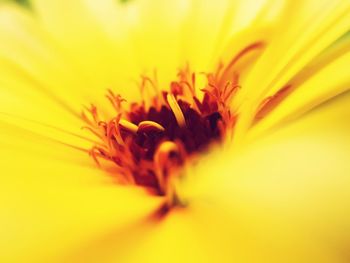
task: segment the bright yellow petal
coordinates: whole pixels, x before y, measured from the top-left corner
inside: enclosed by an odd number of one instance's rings
[[[71,25],[59,24],[59,29],[67,33],[65,38],[61,39],[56,37],[40,15],[39,10],[35,10],[38,14],[34,16],[32,12],[9,4],[2,4],[0,8],[0,67],[3,73],[0,77],[0,81],[5,82],[5,88],[12,89],[6,86],[13,85],[12,81],[30,85],[30,89],[50,97],[56,103],[67,104],[71,110],[79,113],[83,104],[94,103],[100,104],[100,108],[108,112],[112,109],[105,99],[106,90],[110,88],[123,93],[125,97],[138,97],[138,88],[134,82],[139,78],[140,69],[133,67],[135,61],[128,49],[127,35],[112,37],[100,29],[94,36],[91,24],[83,24],[87,27],[88,33],[85,29],[85,38],[75,31],[68,35],[67,28],[81,30],[83,29],[74,27],[74,22],[67,19],[63,21],[71,22]],[[78,21],[83,21],[80,17],[84,15],[84,8],[79,9],[71,16]],[[104,17],[101,9],[98,18]],[[75,39],[81,42],[69,43]],[[53,7],[53,1],[49,5]],[[18,95],[20,91],[15,90]],[[94,42],[88,40],[92,38]],[[63,43],[63,40],[69,41]],[[117,10],[117,8],[109,10]]]
[[[350,4],[346,1],[334,1],[331,3],[328,1],[306,1],[302,3],[298,3],[291,1],[285,10],[286,14],[284,17],[285,21],[281,21],[279,25],[280,29],[276,33],[264,55],[254,69],[249,80],[243,84],[246,88],[246,92],[255,90],[253,96],[257,98],[268,91],[272,94],[282,87],[294,74],[303,68],[306,64],[340,37],[348,31],[349,13]],[[265,73],[267,68],[269,69],[268,74]],[[259,85],[252,85],[259,82]],[[307,26],[307,30],[302,31]],[[285,80],[281,81],[282,77]],[[258,91],[256,87],[259,87]]]
[[[350,63],[350,41],[346,40],[336,46],[321,56],[314,66],[312,65],[301,72],[301,74],[296,76],[290,83],[296,87],[294,91],[281,102],[273,111],[268,114],[261,120],[257,124],[250,133],[253,135],[258,135],[267,130],[278,125],[282,125],[288,120],[297,118],[306,112],[328,100],[350,89],[350,82],[347,65]]]
[[[305,1],[301,3],[290,1],[286,9],[285,21],[280,21],[279,25],[280,29],[276,31],[274,36],[270,44],[253,69],[250,73],[248,78],[242,84],[242,88],[234,103],[241,113],[241,120],[237,128],[237,136],[240,136],[248,128],[261,101],[265,98],[275,93],[289,83],[295,75],[310,63],[316,57],[346,32],[348,31],[350,6],[348,1]]]
[[[108,87],[103,85],[93,85],[78,68],[63,49],[49,36],[40,23],[29,11],[10,4],[1,4],[0,9],[0,68],[2,73],[0,77],[1,94],[0,101],[0,108],[1,120],[8,122],[25,129],[51,138],[60,141],[78,146],[91,147],[87,140],[80,142],[83,137],[91,137],[89,133],[80,129],[84,124],[80,119],[80,113],[83,108],[83,104],[87,105],[91,102],[100,101],[99,110],[109,109],[109,117],[113,113],[110,104],[103,95]]]
[[[343,121],[349,118],[349,94],[257,142],[251,140],[249,145],[226,152],[227,157],[210,155],[193,169],[184,192],[189,200],[189,207],[172,211],[167,217],[156,220],[153,215],[162,200],[147,195],[138,189],[121,188],[113,183],[112,173],[96,168],[84,150],[90,142],[75,131],[81,127],[74,115],[78,113],[82,102],[100,102],[105,89],[110,87],[128,95],[135,93],[129,84],[141,73],[148,73],[157,68],[161,86],[174,76],[178,67],[188,62],[197,70],[207,70],[220,52],[232,43],[241,42],[229,50],[234,53],[253,41],[264,40],[267,45],[250,75],[244,78],[243,89],[235,104],[243,113],[243,134],[249,125],[260,99],[276,92],[281,85],[301,76],[296,74],[313,61],[315,57],[348,29],[348,2],[339,0],[334,2],[312,0],[303,2],[287,1],[286,16],[272,16],[281,20],[276,29],[261,25],[256,21],[267,21],[271,13],[262,7],[275,1],[189,1],[135,1],[128,4],[117,4],[114,0],[84,1],[33,0],[34,17],[22,10],[9,7],[0,10],[0,69],[5,73],[0,79],[2,90],[0,124],[0,159],[2,170],[0,181],[1,241],[0,261],[37,262],[116,262],[215,262],[343,262],[348,253],[350,211],[349,206],[349,124]],[[262,126],[264,131],[280,120],[300,110],[299,105],[311,107],[345,90],[347,54],[339,55],[330,65],[318,68],[319,74],[302,82],[301,88]],[[328,76],[333,76],[332,84],[317,92],[314,87],[323,83]],[[259,29],[259,35],[249,35]],[[238,32],[235,39],[231,35]]]
[[[74,256],[87,262],[94,262],[100,260],[106,262],[163,262],[281,262],[320,262],[325,263],[346,262],[350,234],[349,227],[350,211],[349,176],[350,171],[348,150],[350,146],[349,134],[350,126],[345,120],[350,116],[349,106],[350,93],[318,109],[296,122],[291,124],[259,141],[253,142],[245,148],[229,150],[224,158],[221,152],[216,152],[204,158],[190,174],[187,183],[187,195],[188,207],[175,209],[162,219],[148,221],[142,225],[136,226],[132,225],[117,234],[121,237],[107,237],[108,243],[86,253],[87,248],[79,251]],[[116,253],[116,248],[121,248],[122,252]]]
[[[78,86],[79,82],[73,74],[75,68],[65,62],[63,53],[48,36],[30,12],[13,5],[6,5],[2,4],[0,7],[0,63],[1,70],[5,73],[1,75],[0,80],[6,82],[14,79],[17,81],[25,81],[31,85],[35,84],[36,89],[47,95],[52,93],[58,98],[68,103],[73,107],[73,101],[77,101],[77,89],[72,91],[72,86]],[[66,94],[69,89],[71,94]]]
[[[113,179],[112,175],[95,166],[86,153],[45,139],[6,124],[1,124],[0,155],[1,172],[0,181],[0,220],[1,224],[0,257],[0,262],[65,262],[71,251],[79,250],[84,242],[95,241],[97,237],[122,229],[131,222],[140,222],[159,207],[161,200],[150,196],[140,189],[118,186]]]
[[[265,8],[270,5],[273,1],[260,0],[258,1],[230,1],[226,0],[214,1],[197,1],[191,1],[191,9],[184,25],[183,42],[183,55],[185,60],[188,61],[195,71],[205,71],[212,70],[220,60],[226,61],[232,59],[233,56],[248,44],[246,38],[253,42],[260,38],[260,34],[254,36],[255,32],[249,36],[238,34],[244,31],[254,32],[267,26],[266,19],[268,16]],[[227,50],[228,56],[224,57],[223,50]],[[258,19],[261,23],[257,23]]]
[[[102,91],[108,88],[117,86],[120,90],[129,91],[124,87],[125,79],[131,83],[131,77],[137,78],[139,73],[139,69],[135,70],[135,60],[132,54],[124,42],[127,34],[120,34],[111,36],[110,31],[106,25],[109,22],[117,27],[113,30],[124,32],[127,25],[122,25],[119,21],[123,22],[121,15],[123,13],[117,11],[117,3],[109,0],[105,0],[99,1],[99,9],[96,9],[96,2],[92,1],[49,1],[34,0],[32,4],[35,11],[41,24],[48,32],[64,49],[71,60],[69,61],[78,67],[80,73],[94,89],[93,92]]]
[[[268,136],[250,144],[244,148],[227,151],[225,159],[221,154],[209,156],[207,161],[202,161],[190,183],[189,191],[194,200],[199,200],[212,207],[224,207],[234,218],[232,225],[238,224],[236,231],[230,232],[230,225],[225,233],[224,229],[222,235],[236,235],[238,247],[248,252],[251,247],[254,253],[261,253],[262,257],[277,257],[276,261],[268,260],[266,262],[286,262],[280,258],[292,258],[291,262],[346,262],[347,252],[349,248],[350,228],[350,177],[350,154],[349,124],[350,110],[349,106],[350,97],[349,93],[322,106],[295,122],[285,126],[279,130],[272,131]],[[252,235],[249,242],[243,238]],[[212,219],[207,224],[215,224]],[[247,247],[241,248],[242,243]]]

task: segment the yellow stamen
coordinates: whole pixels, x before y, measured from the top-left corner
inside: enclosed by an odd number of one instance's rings
[[[156,122],[152,121],[143,121],[139,123],[138,127],[138,131],[144,132],[148,132],[153,131],[161,132],[165,131],[165,128],[161,125]]]
[[[167,101],[176,119],[177,123],[180,127],[184,127],[186,126],[186,122],[183,114],[180,107],[175,98],[173,94],[168,93],[167,96]]]
[[[164,141],[158,148],[154,156],[154,159],[156,167],[156,174],[158,182],[160,187],[163,192],[168,193],[170,189],[167,188],[172,187],[168,185],[170,181],[169,175],[172,174],[172,170],[177,167],[176,160],[171,156],[172,154],[179,155],[179,149],[177,145],[173,142],[169,141]]]
[[[138,126],[126,120],[122,119],[119,121],[119,125],[123,128],[132,133],[136,134],[138,129]]]

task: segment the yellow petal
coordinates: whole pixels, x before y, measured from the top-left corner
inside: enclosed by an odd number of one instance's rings
[[[161,200],[150,196],[139,189],[119,186],[113,181],[113,172],[108,173],[96,167],[86,153],[44,139],[7,125],[1,125],[0,154],[1,173],[0,178],[0,211],[1,233],[0,244],[1,248],[0,257],[0,262],[65,262],[70,253],[80,249],[84,242],[94,241],[100,236],[122,229],[131,222],[138,222],[157,209]]]
[[[297,118],[306,112],[328,100],[348,90],[350,86],[350,81],[347,66],[350,62],[350,43],[348,40],[338,44],[337,47],[335,47],[319,58],[315,65],[311,65],[295,77],[291,82],[295,90],[288,96],[271,112],[266,115],[250,132],[252,136],[261,134],[262,132],[278,125],[283,125],[286,121]]]
[[[350,177],[350,157],[349,153],[350,145],[349,133],[350,127],[348,120],[350,115],[349,107],[350,95],[349,93],[316,109],[299,120],[274,131],[258,141],[252,141],[243,148],[225,152],[225,158],[219,152],[217,158],[213,155],[209,156],[207,162],[203,161],[194,174],[191,182],[192,198],[204,202],[213,207],[225,207],[239,223],[237,244],[241,244],[246,241],[240,239],[243,232],[250,230],[254,234],[243,251],[248,251],[256,246],[264,248],[262,254],[273,258],[277,255],[276,262],[285,261],[280,258],[292,258],[291,262],[345,262],[348,249],[350,213]],[[283,250],[281,255],[275,253]],[[234,236],[235,232],[228,232]],[[237,224],[234,220],[231,225]]]
[[[160,67],[161,83],[174,74],[176,67],[185,62],[181,55],[182,51],[196,69],[206,69],[208,62],[215,52],[226,45],[226,41],[220,42],[217,36],[226,35],[228,41],[232,31],[240,29],[258,19],[263,0],[250,9],[254,1],[247,3],[249,11],[243,12],[241,18],[230,22],[238,27],[233,30],[222,25],[243,2],[221,1],[200,5],[196,2],[176,1],[171,3],[139,1],[121,7],[111,0],[102,0],[100,5],[93,1],[54,1],[35,0],[34,5],[37,17],[31,18],[16,10],[7,10],[0,23],[0,34],[5,41],[0,42],[0,68],[6,71],[5,77],[0,77],[6,92],[1,104],[5,113],[0,118],[0,156],[2,171],[0,187],[1,225],[6,226],[2,231],[0,261],[67,262],[99,262],[107,261],[156,262],[160,261],[175,262],[197,261],[202,262],[340,262],[348,251],[347,242],[349,238],[349,191],[348,124],[343,120],[349,118],[348,105],[349,97],[342,98],[329,108],[321,109],[292,125],[242,149],[229,150],[226,157],[210,155],[210,161],[203,161],[190,177],[191,186],[187,191],[190,204],[189,208],[175,210],[159,222],[149,221],[149,216],[159,205],[159,201],[137,190],[123,189],[112,184],[112,178],[106,178],[106,172],[91,167],[87,154],[75,147],[84,147],[87,142],[65,130],[59,130],[47,124],[51,118],[62,126],[73,128],[76,124],[73,117],[63,112],[77,113],[77,102],[95,101],[108,85],[124,85],[143,70],[149,71],[155,66]],[[259,99],[290,79],[344,31],[347,25],[347,3],[342,1],[329,2],[330,11],[312,1],[307,1],[300,10],[292,9],[294,28],[269,47],[246,82],[248,87],[239,97],[251,99],[243,112],[250,118]],[[346,64],[345,55],[328,67],[322,68],[325,74]],[[289,51],[285,51],[311,18],[314,22]],[[10,116],[12,108],[16,114],[27,111],[30,117],[46,124],[36,123],[31,120]],[[41,116],[40,111],[51,105],[44,99],[49,96],[56,106]],[[303,84],[308,87],[321,82],[322,78],[315,78]],[[142,23],[144,30],[132,26],[132,20],[138,17],[134,23]],[[265,70],[274,61],[278,62],[267,75]],[[22,106],[12,106],[10,101],[23,102]],[[310,91],[306,96],[312,101],[316,95]],[[122,33],[113,33],[113,26],[121,28]],[[336,76],[345,79],[346,73],[342,71]],[[59,105],[68,105],[68,110],[59,109]],[[320,96],[330,97],[329,89]],[[281,23],[280,27],[282,33],[287,23]],[[242,43],[257,39],[246,37]],[[257,93],[256,88],[260,82],[262,87]],[[309,12],[314,5],[320,9]],[[40,106],[30,107],[30,103],[37,103]],[[320,36],[319,43],[311,43]],[[309,51],[308,44],[313,44]]]
[[[136,60],[139,66],[139,73],[153,76],[153,72],[156,71],[159,88],[167,88],[171,79],[176,75],[179,68],[184,62],[180,54],[183,41],[181,34],[184,24],[184,19],[188,12],[188,1],[169,1],[165,2],[160,0],[150,1],[140,0],[142,1],[131,1],[125,5],[130,14],[129,19],[130,26],[128,34],[130,39],[128,43],[132,48],[133,52],[136,56]],[[141,24],[142,30],[139,29]]]
[[[102,112],[106,109],[111,109],[110,104],[103,95],[106,91],[107,86],[100,85],[94,86],[85,77],[83,72],[76,69],[76,65],[54,40],[43,30],[42,26],[31,13],[14,5],[2,4],[0,8],[0,68],[2,73],[0,77],[1,92],[0,103],[1,120],[6,121],[30,131],[59,140],[66,143],[78,145],[87,145],[87,141],[80,143],[81,137],[91,137],[88,132],[80,130],[84,124],[79,118],[83,106],[99,99],[99,108]],[[112,115],[114,111],[110,110],[108,116]]]
[[[117,25],[120,14],[117,9],[117,4],[109,0],[105,0],[99,1],[99,9],[96,9],[96,3],[93,1],[51,1],[48,3],[47,1],[35,0],[33,3],[33,7],[43,25],[60,45],[62,45],[68,54],[72,59],[72,63],[78,66],[81,71],[84,75],[95,88],[105,89],[110,86],[123,84],[123,82],[117,81],[121,78],[131,78],[129,72],[136,73],[132,70],[134,60],[127,48],[123,43],[118,44],[109,33],[111,31],[105,26],[109,21],[113,25]],[[119,35],[118,41],[123,41],[127,35]],[[121,31],[125,31],[120,23]],[[118,32],[118,26],[114,29]],[[64,13],[64,19],[61,18]],[[137,78],[137,75],[132,76]]]
[[[183,55],[185,60],[188,61],[195,71],[204,71],[213,70],[213,67],[216,67],[220,59],[224,60],[231,59],[235,54],[236,50],[240,51],[246,44],[246,36],[241,35],[237,36],[235,34],[244,31],[254,32],[254,29],[262,28],[266,26],[266,22],[261,19],[264,15],[264,8],[274,1],[258,0],[260,1],[229,1],[225,0],[215,1],[197,1],[195,0],[191,2],[191,8],[185,23],[183,37]],[[223,57],[223,50],[229,49],[227,53],[231,56],[227,57]],[[253,37],[254,33],[248,37],[257,39],[261,35]],[[254,24],[258,19],[262,24]]]
[[[350,167],[349,151],[350,141],[348,137],[350,126],[344,119],[348,118],[350,113],[348,106],[350,94],[340,98],[311,113],[298,121],[268,136],[241,149],[231,149],[224,157],[222,152],[216,152],[203,159],[189,175],[187,196],[189,204],[186,208],[177,208],[161,219],[148,221],[141,225],[132,224],[116,236],[106,238],[111,243],[106,243],[97,250],[81,250],[74,256],[85,262],[94,262],[100,260],[104,262],[216,262],[320,262],[325,263],[346,262],[348,249],[350,209],[349,179]]]
[[[35,86],[36,90],[46,95],[53,94],[59,99],[63,100],[72,107],[73,101],[77,99],[77,90],[72,90],[73,85],[79,87],[77,79],[73,76],[74,68],[64,60],[64,54],[42,29],[40,25],[29,11],[25,10],[13,5],[0,5],[0,68],[5,73],[1,75],[0,80],[6,83],[10,81],[24,82]],[[66,94],[69,89],[71,94]]]
[[[0,10],[0,67],[5,73],[1,75],[0,79],[6,82],[21,81],[30,85],[31,89],[54,98],[68,105],[73,110],[79,113],[82,103],[98,103],[103,110],[111,110],[105,99],[106,89],[111,88],[123,93],[125,97],[137,97],[138,93],[137,85],[133,82],[139,77],[140,71],[133,68],[134,60],[125,44],[126,35],[117,39],[105,35],[108,34],[98,29],[95,36],[92,31],[86,32],[86,37],[93,38],[93,43],[79,34],[76,30],[70,35],[66,34],[64,40],[69,41],[64,43],[51,32],[44,19],[26,10],[14,5],[2,4]],[[69,28],[78,30],[82,28],[75,28],[72,20],[70,25],[58,24],[61,33]],[[83,16],[83,10],[79,13],[72,15],[78,22],[83,20],[78,16]],[[91,30],[92,26],[87,24],[88,29]],[[76,44],[73,39],[81,41]],[[99,13],[99,18],[104,16]]]
[[[241,123],[245,128],[238,127],[238,137],[248,127],[252,117],[259,106],[262,100],[287,85],[294,75],[310,63],[313,59],[345,33],[348,29],[350,2],[338,1],[333,2],[325,1],[305,1],[301,3],[290,1],[286,9],[285,21],[280,22],[280,29],[275,32],[275,35],[266,51],[255,66],[246,80],[242,85],[244,87],[238,95],[235,103],[235,107],[239,108],[242,113]],[[267,73],[265,69],[269,69]]]

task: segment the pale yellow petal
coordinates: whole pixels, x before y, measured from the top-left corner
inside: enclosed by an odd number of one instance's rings
[[[90,99],[97,100],[94,96],[98,95],[103,98],[103,92],[108,88],[113,88],[130,96],[136,96],[132,93],[136,91],[137,86],[133,84],[141,72],[137,64],[138,62],[133,54],[134,50],[130,50],[131,44],[128,40],[129,21],[127,21],[127,9],[119,10],[116,1],[106,0],[98,1],[98,6],[96,1],[70,1],[66,0],[62,1],[50,1],[34,0],[32,4],[35,11],[41,24],[56,41],[62,46],[69,57],[72,64],[76,66],[79,70],[78,74],[85,78],[89,85],[83,89],[91,88]],[[111,34],[112,27],[117,33]]]
[[[260,39],[261,35],[254,36],[256,30],[266,27],[267,23],[260,18],[265,17],[264,10],[267,5],[272,1],[229,1],[225,0],[215,1],[199,1],[193,0],[191,4],[190,12],[186,20],[183,36],[183,56],[196,71],[204,71],[213,70],[221,60],[225,61],[232,59],[233,56],[247,45],[252,43],[246,43],[247,36],[251,42],[255,42]],[[240,34],[249,30],[250,36]],[[222,51],[227,50],[227,57]],[[255,23],[258,19],[261,23],[259,24]],[[269,37],[266,33],[264,37]]]
[[[63,53],[48,36],[29,11],[14,5],[9,5],[1,4],[0,9],[0,67],[3,73],[0,77],[0,80],[6,84],[10,81],[22,81],[35,86],[36,89],[45,95],[52,94],[59,99],[71,104],[72,108],[73,101],[77,101],[77,92],[79,88],[79,83],[84,84],[73,74],[75,70],[73,65],[69,64],[69,60],[65,62],[65,57]],[[72,89],[75,85],[76,89]],[[69,94],[66,92],[70,90]]]
[[[81,137],[91,138],[90,133],[80,129],[84,124],[79,117],[84,105],[88,105],[92,102],[100,101],[99,106],[100,113],[109,108],[108,116],[113,116],[113,110],[108,101],[103,94],[106,93],[107,86],[93,86],[81,71],[77,70],[71,59],[45,31],[42,26],[29,11],[10,4],[1,4],[0,9],[0,68],[2,73],[0,77],[0,87],[1,91],[0,104],[1,120],[8,122],[25,129],[60,141],[78,146],[88,146],[87,141],[81,143]]]
[[[83,23],[88,28],[84,31],[86,36],[93,39],[93,43],[75,31],[70,35],[66,34],[65,42],[53,34],[41,16],[39,10],[35,13],[9,4],[2,4],[0,10],[0,57],[0,67],[4,73],[0,77],[5,83],[20,80],[34,86],[35,90],[50,96],[67,104],[73,111],[80,112],[81,104],[98,103],[103,110],[111,110],[110,106],[105,99],[106,90],[110,88],[124,94],[125,97],[138,97],[138,89],[135,81],[139,78],[140,70],[133,68],[135,61],[128,50],[125,40],[127,35],[113,37],[101,30],[106,28],[103,26],[93,35],[92,27]],[[83,30],[79,28],[75,28],[72,20],[70,25],[62,23],[56,24],[57,32],[67,31],[68,28]],[[83,20],[78,16],[84,14],[82,7],[80,13],[74,14],[71,18],[77,18],[75,22]],[[96,19],[103,17],[101,9]],[[50,7],[53,7],[53,2],[50,2]],[[79,40],[79,43],[73,42]]]

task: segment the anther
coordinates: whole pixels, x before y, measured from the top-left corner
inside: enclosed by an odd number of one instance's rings
[[[185,128],[186,124],[185,118],[178,103],[177,102],[173,94],[168,93],[167,96],[167,101],[176,119],[178,125],[183,128],[184,126]]]
[[[156,122],[152,121],[143,121],[139,123],[138,127],[138,131],[143,132],[150,132],[152,131],[161,132],[165,131],[165,128],[161,125]]]
[[[136,134],[138,130],[138,126],[126,120],[122,119],[120,119],[118,124],[123,128],[128,131],[134,134]]]

